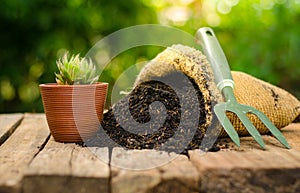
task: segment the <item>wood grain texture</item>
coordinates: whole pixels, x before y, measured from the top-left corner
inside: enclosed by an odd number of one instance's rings
[[[112,170],[111,189],[111,193],[129,193],[133,192],[140,193],[148,193],[152,192],[158,193],[169,192],[176,193],[193,192],[198,190],[199,188],[198,174],[196,168],[192,165],[187,156],[178,154],[152,150],[127,150],[120,148],[114,148],[112,153],[111,170]]]
[[[84,147],[71,143],[57,143],[50,135],[46,119],[44,114],[13,114],[0,117],[0,132],[14,128],[12,132],[0,147],[0,192],[4,193],[59,192],[69,193],[77,192],[81,193],[106,192],[112,193],[129,192],[149,193],[160,192],[259,192],[300,192],[300,124],[291,124],[282,130],[292,149],[285,149],[273,136],[263,135],[267,150],[262,150],[252,137],[241,137],[241,147],[236,146],[228,138],[218,140],[223,147],[220,152],[211,152],[207,153],[197,150],[189,151],[189,156],[153,150],[126,150],[122,148],[113,148],[110,162],[108,148]]]
[[[205,153],[198,150],[189,151],[190,160],[197,169],[200,175],[201,187],[201,192],[262,192],[260,193],[269,192],[300,192],[300,166],[299,135],[300,133],[299,124],[292,124],[284,129],[283,133],[292,147],[290,150],[284,148],[277,140],[270,136],[263,136],[264,141],[266,142],[266,150],[262,150],[254,140],[252,137],[245,137],[241,138],[241,147],[235,146],[232,142],[227,139],[223,139],[228,147],[218,152],[214,153],[213,152]]]
[[[24,116],[24,114],[19,113],[17,114],[1,114],[0,117],[0,145],[12,134],[19,125],[21,122]]]
[[[101,154],[102,157],[108,157],[108,149],[106,148],[97,149],[92,151],[87,148],[81,147],[73,143],[67,143],[67,144],[56,142],[51,138],[44,148],[34,159],[27,169],[23,182],[23,193],[29,193],[33,192],[50,193],[57,192],[72,193],[76,192],[81,193],[85,193],[108,192],[109,184],[109,177],[110,173],[108,164],[97,158],[95,152]]]
[[[48,130],[44,114],[25,114],[24,119],[13,134],[0,146],[0,192],[20,192],[20,184],[24,174],[24,172],[28,165],[36,154],[37,154],[49,135],[49,130]]]

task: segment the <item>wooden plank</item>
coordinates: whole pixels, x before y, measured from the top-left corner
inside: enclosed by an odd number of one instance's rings
[[[24,119],[13,134],[10,136],[0,148],[0,192],[20,192],[21,188],[20,183],[24,174],[26,168],[36,154],[37,154],[49,135],[49,131],[44,114],[25,114]]]
[[[4,143],[4,142],[15,130],[18,127],[22,120],[24,116],[24,115],[19,113],[17,114],[1,114],[0,117],[0,145]]]
[[[288,140],[289,143],[292,148],[297,150],[300,151],[300,123],[294,123],[287,126],[288,127],[283,128],[283,133]]]
[[[205,153],[198,150],[189,151],[190,160],[197,169],[200,175],[199,177],[201,181],[201,192],[285,192],[300,192],[300,166],[299,135],[300,133],[299,124],[292,124],[284,129],[283,133],[292,147],[290,150],[286,149],[276,140],[270,136],[263,136],[263,138],[266,143],[266,150],[262,150],[253,139],[252,137],[245,137],[241,138],[241,147],[237,147],[226,139],[228,148],[221,150],[223,151]]]
[[[109,188],[109,180],[110,172],[108,164],[97,158],[97,154],[101,154],[101,157],[108,157],[108,148],[92,148],[91,149],[81,147],[73,143],[64,144],[64,143],[55,142],[53,138],[51,138],[44,148],[34,159],[27,169],[23,182],[23,192],[26,193],[36,192],[45,193],[59,192],[70,193],[76,192],[81,193],[85,193],[108,192]]]
[[[248,151],[252,149],[260,149],[259,145],[258,144],[253,138],[254,137],[242,137],[241,140],[241,147],[237,147],[231,140],[227,138],[219,140],[221,144],[223,144],[227,146],[228,147],[221,150],[223,151]],[[289,125],[282,129],[282,132],[285,137],[292,148],[293,149],[300,151],[300,123],[294,123]],[[266,145],[266,150],[272,150],[281,149],[285,149],[283,145],[281,145],[279,141],[273,137],[268,135],[263,135],[263,139]]]
[[[199,188],[199,183],[197,170],[189,161],[187,156],[164,152],[163,151],[147,150],[126,150],[122,148],[114,148],[112,153],[111,168],[112,172],[111,187],[111,193],[129,193],[133,192],[137,193],[156,192],[178,192],[182,193],[187,192],[198,192]]]

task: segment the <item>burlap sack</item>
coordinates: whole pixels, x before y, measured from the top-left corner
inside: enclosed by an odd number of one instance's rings
[[[205,130],[215,117],[213,118],[212,107],[215,103],[224,101],[223,97],[213,81],[214,77],[210,66],[205,56],[199,51],[189,47],[181,45],[175,45],[165,50],[143,68],[135,82],[135,86],[154,77],[164,76],[177,70],[182,72],[195,81],[203,95],[206,111],[208,116],[206,118],[206,124],[203,124],[201,130]],[[300,116],[300,103],[298,99],[286,91],[280,88],[241,72],[232,72],[232,75],[235,82],[234,92],[238,102],[244,104],[254,107],[266,114],[276,127],[280,129],[294,121]],[[240,135],[246,135],[249,134],[235,114],[228,112],[227,115]],[[255,115],[248,115],[251,120],[260,133],[264,134],[270,132]],[[226,136],[224,129],[219,136]]]
[[[259,110],[269,117],[271,121],[276,127],[280,129],[295,121],[299,122],[298,118],[300,117],[300,101],[288,92],[278,87],[261,80],[242,72],[234,72],[233,70],[232,75],[235,82],[235,86],[234,93],[236,97],[238,102],[242,104],[246,104],[255,108]],[[240,135],[248,135],[248,133],[243,126],[235,114],[228,113],[231,121],[236,129]],[[257,117],[253,115],[248,116],[256,128],[263,134],[270,132],[264,125]],[[226,135],[225,132],[222,132],[222,136]]]

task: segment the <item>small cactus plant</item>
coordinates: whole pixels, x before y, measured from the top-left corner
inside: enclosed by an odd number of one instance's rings
[[[63,56],[63,57],[57,60],[56,63],[59,70],[59,73],[55,73],[56,79],[57,84],[62,85],[86,84],[92,84],[98,81],[100,75],[96,75],[96,68],[91,59],[81,58],[78,53],[75,57],[73,54],[69,60],[68,54],[69,55],[67,51]]]

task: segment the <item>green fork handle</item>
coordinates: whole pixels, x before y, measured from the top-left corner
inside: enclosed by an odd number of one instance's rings
[[[199,42],[203,49],[204,53],[210,62],[215,78],[216,83],[218,88],[223,94],[227,102],[232,102],[228,104],[235,105],[236,103],[236,99],[233,92],[234,84],[228,62],[222,49],[212,29],[208,27],[203,27],[198,30],[196,34],[196,38]],[[239,116],[244,116],[243,113],[248,111],[251,113],[256,115],[266,126],[271,132],[286,148],[290,148],[286,140],[282,134],[264,114],[257,110],[251,107],[243,105],[239,105],[238,109],[247,107],[245,108],[247,109],[236,114]],[[260,145],[264,148],[264,144],[261,137],[250,121],[247,117],[243,117],[242,121],[246,128]],[[236,132],[233,127],[232,129],[226,130],[230,137],[239,145],[239,140]],[[214,107],[215,111],[217,106]]]
[[[198,30],[196,34],[196,38],[199,42],[203,49],[203,51],[212,66],[213,71],[218,89],[222,92],[223,88],[228,86],[232,88],[233,89],[234,88],[234,84],[229,66],[228,62],[224,53],[212,29],[208,27],[203,27]],[[228,96],[225,96],[226,100]]]

